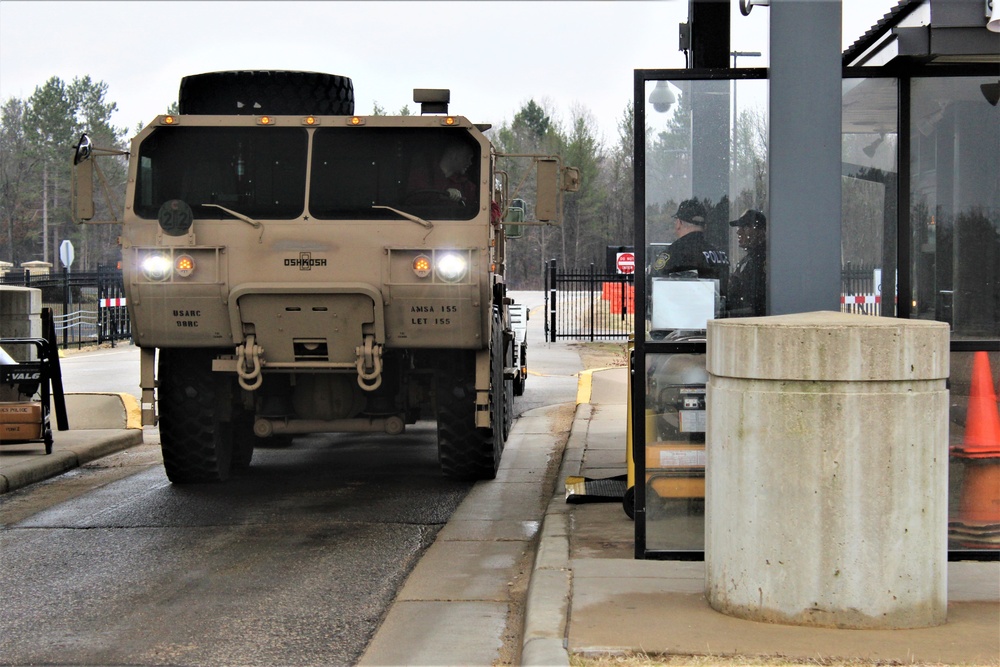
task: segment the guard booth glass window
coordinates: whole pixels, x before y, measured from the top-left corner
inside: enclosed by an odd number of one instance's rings
[[[1000,106],[989,103],[983,87],[997,85],[996,77],[913,78],[910,111],[910,201],[911,317],[949,322],[954,340],[1000,339],[1000,165]]]
[[[1000,546],[997,471],[1000,464],[1000,416],[997,399],[1000,376],[1000,265],[1000,108],[996,103],[1000,90],[996,77],[954,76],[950,77],[915,77],[910,81],[909,130],[909,186],[910,194],[908,246],[910,256],[909,297],[910,317],[947,322],[951,327],[949,457],[949,512],[948,545],[950,551],[996,551]]]
[[[643,328],[637,331],[632,393],[634,441],[630,448],[630,481],[635,507],[637,557],[699,557],[704,548],[704,500],[707,372],[705,366],[705,338],[708,319],[766,315],[767,135],[767,83],[764,70],[736,70],[636,72],[637,133],[636,152],[643,170],[636,177],[643,207],[637,211],[637,308]]]
[[[843,80],[842,143],[842,227],[841,231],[842,265],[841,311],[856,314],[896,316],[897,272],[898,105],[898,84],[895,78],[847,78]]]

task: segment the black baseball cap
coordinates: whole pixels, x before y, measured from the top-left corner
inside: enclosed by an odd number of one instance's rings
[[[730,226],[737,227],[744,227],[748,226],[756,228],[766,228],[766,216],[758,210],[752,209],[747,209],[740,217],[735,220],[730,221]]]
[[[701,225],[705,225],[706,215],[705,206],[695,199],[689,199],[681,202],[674,217],[686,222]]]

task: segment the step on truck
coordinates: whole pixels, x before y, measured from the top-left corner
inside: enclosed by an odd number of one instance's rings
[[[514,332],[504,270],[508,236],[525,224],[560,224],[564,192],[577,190],[580,173],[552,155],[502,155],[483,133],[490,128],[450,114],[448,90],[414,89],[420,116],[355,115],[353,82],[347,77],[310,72],[238,71],[191,75],[181,80],[177,115],[159,115],[132,140],[129,154],[99,147],[82,135],[74,156],[74,210],[77,221],[95,223],[95,194],[106,181],[100,164],[109,158],[129,161],[120,241],[124,282],[134,341],[141,349],[142,424],[159,426],[165,472],[173,483],[221,481],[251,463],[255,445],[267,440],[287,442],[297,434],[347,432],[399,433],[419,419],[436,419],[439,466],[448,477],[466,480],[494,479],[512,419],[513,395],[523,390],[523,337]],[[511,200],[517,202],[517,226],[507,223]],[[526,191],[534,197],[532,216],[526,215]]]

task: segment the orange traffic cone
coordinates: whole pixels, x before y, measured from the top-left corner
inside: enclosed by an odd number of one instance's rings
[[[964,455],[969,458],[979,458],[1000,455],[1000,415],[987,353],[983,350],[975,353],[969,399],[964,443],[962,448]]]
[[[981,350],[975,353],[963,445],[955,448],[953,454],[966,460],[958,520],[949,524],[951,536],[965,546],[976,548],[1000,548],[1000,415],[987,353]]]

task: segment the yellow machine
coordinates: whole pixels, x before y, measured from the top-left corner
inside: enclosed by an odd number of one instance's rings
[[[643,445],[647,505],[652,495],[662,499],[702,499],[705,494],[705,397],[707,378],[703,354],[658,354],[650,358],[645,376],[647,404],[645,410],[647,440]],[[630,518],[634,518],[636,473],[632,423],[633,407],[631,385],[628,391],[627,444],[627,487],[622,507]],[[631,384],[634,342],[629,342],[629,380]],[[697,342],[705,339],[688,336],[684,341]]]

